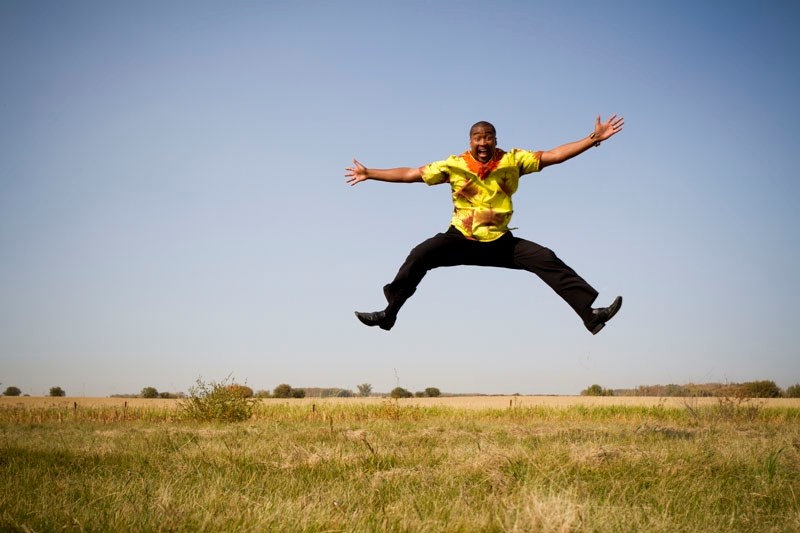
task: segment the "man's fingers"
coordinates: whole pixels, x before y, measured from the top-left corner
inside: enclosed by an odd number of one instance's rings
[[[622,127],[624,124],[624,117],[620,117],[616,114],[612,114],[603,125],[607,127],[610,127],[613,133],[615,133],[622,129]]]

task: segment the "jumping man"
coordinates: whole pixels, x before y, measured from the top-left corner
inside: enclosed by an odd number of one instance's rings
[[[598,292],[547,248],[512,235],[508,226],[513,213],[512,196],[517,190],[520,176],[566,161],[605,141],[623,129],[624,119],[615,115],[603,122],[598,114],[592,133],[584,138],[547,151],[532,151],[513,149],[507,152],[497,147],[496,131],[493,125],[482,120],[470,128],[469,151],[418,168],[406,167],[387,169],[367,168],[354,158],[354,167],[346,168],[347,183],[353,185],[369,179],[379,181],[404,183],[423,182],[429,185],[450,183],[454,208],[449,229],[421,243],[412,250],[392,282],[384,286],[383,291],[388,303],[384,310],[373,312],[355,312],[358,319],[366,325],[388,330],[394,326],[400,308],[413,293],[427,272],[438,267],[469,265],[522,269],[536,274],[572,307],[592,334],[597,334],[621,308],[623,298],[619,295],[608,307],[592,308]]]

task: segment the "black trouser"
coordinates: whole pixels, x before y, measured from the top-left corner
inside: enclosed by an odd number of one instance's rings
[[[412,250],[393,281],[384,287],[384,293],[389,303],[386,309],[388,315],[395,316],[406,300],[414,294],[418,285],[429,270],[440,267],[467,265],[508,268],[528,271],[537,275],[571,306],[584,322],[590,317],[592,305],[599,293],[549,249],[530,241],[514,237],[510,231],[495,241],[483,242],[468,239],[456,228],[451,226],[446,233],[440,233],[418,245]]]

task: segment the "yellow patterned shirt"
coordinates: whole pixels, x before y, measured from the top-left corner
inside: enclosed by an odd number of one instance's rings
[[[429,185],[450,183],[454,208],[451,224],[457,228],[466,238],[486,242],[496,240],[509,230],[508,226],[513,213],[512,195],[517,191],[520,175],[539,171],[541,153],[518,149],[513,149],[507,152],[497,148],[492,159],[486,163],[479,162],[467,151],[460,155],[454,155],[445,160],[431,163],[423,167],[422,178]]]

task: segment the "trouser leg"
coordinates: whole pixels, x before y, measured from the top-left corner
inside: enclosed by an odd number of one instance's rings
[[[530,241],[514,237],[510,232],[499,239],[486,243],[466,239],[457,229],[451,227],[447,232],[438,234],[415,247],[410,253],[392,282],[383,287],[388,304],[385,310],[387,315],[395,316],[407,299],[413,295],[417,287],[428,271],[438,267],[468,265],[519,269],[534,273],[556,292],[585,322],[591,315],[591,306],[599,293],[549,249]]]
[[[451,227],[447,232],[438,234],[419,244],[411,251],[392,282],[384,286],[383,290],[388,302],[385,310],[388,315],[395,316],[406,300],[413,295],[417,287],[429,270],[440,267],[470,264],[470,250],[481,244],[467,239],[456,229]]]
[[[572,269],[556,256],[552,250],[530,241],[514,237],[513,256],[514,265],[512,268],[522,269],[535,274],[556,292],[581,318],[584,322],[591,317],[591,306],[598,296],[598,292]]]

